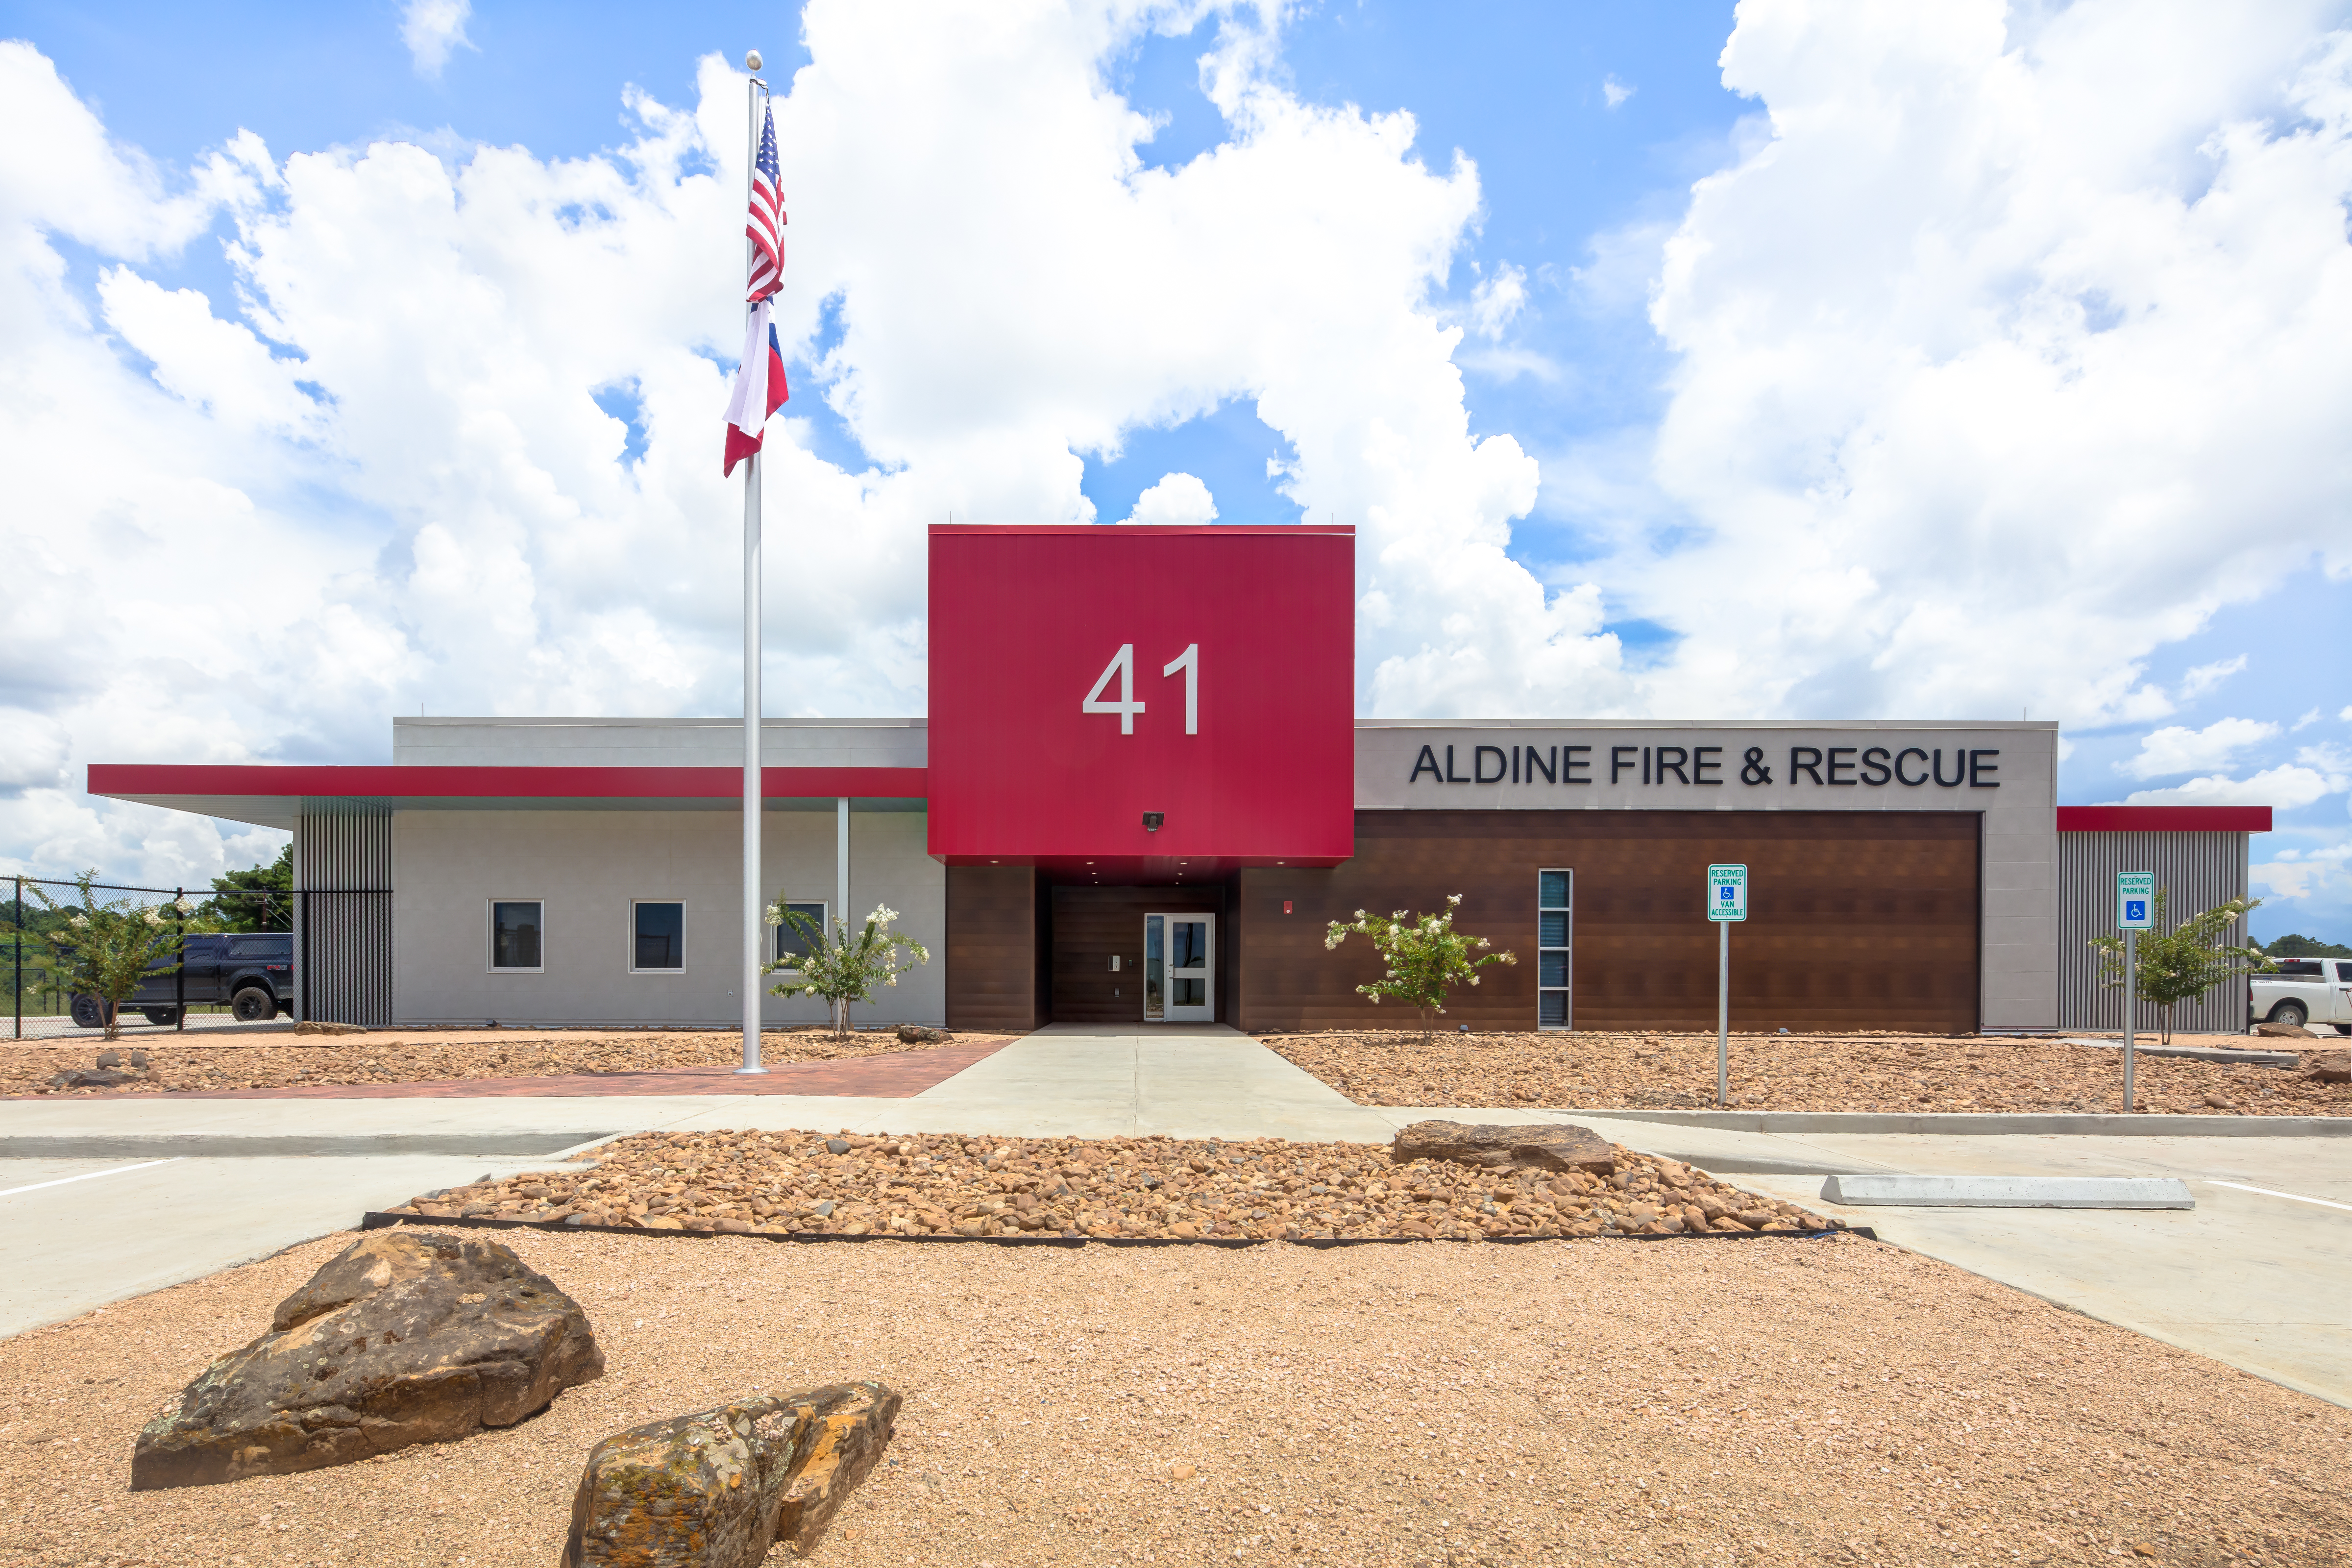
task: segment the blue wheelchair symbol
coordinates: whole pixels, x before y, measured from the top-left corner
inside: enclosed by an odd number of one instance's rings
[[[1720,900],[1727,903],[1735,902],[1735,889],[1729,885],[1720,887],[1719,891]]]
[[[2125,907],[2126,921],[2141,921],[2147,919],[2147,903],[2143,900],[2126,900]]]

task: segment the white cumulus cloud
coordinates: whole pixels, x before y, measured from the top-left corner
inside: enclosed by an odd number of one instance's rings
[[[2221,765],[2238,751],[2279,734],[2276,723],[2226,717],[2197,731],[2177,725],[2159,728],[2143,737],[2138,753],[2119,764],[2120,771],[2144,780]]]
[[[1498,340],[1528,302],[1527,275],[1523,268],[1506,262],[1474,286],[1469,318],[1473,331],[1490,340]]]
[[[2332,781],[2316,769],[2295,764],[2284,764],[2236,781],[2223,774],[2193,778],[2177,786],[2130,793],[2122,804],[2136,805],[2267,805],[2285,811],[2307,805],[2343,787],[2342,780]]]
[[[1127,522],[1140,524],[1203,524],[1213,521],[1219,513],[1205,482],[1188,473],[1174,472],[1165,475],[1161,480],[1141,492]]]
[[[1664,251],[1651,315],[1677,360],[1652,464],[1660,526],[1704,531],[1696,547],[1624,557],[1633,607],[1685,634],[1684,647],[1650,692],[1663,710],[1969,715],[2031,710],[2092,724],[2162,710],[2142,677],[2152,651],[2273,589],[2317,553],[2330,574],[2352,573],[2352,468],[2339,463],[2340,410],[2352,401],[2352,258],[2342,213],[2352,194],[2352,43],[2337,5],[2309,0],[2251,9],[2124,0],[2010,8],[1991,0],[1899,7],[1750,0],[1723,55],[1725,84],[1759,100],[1769,132],[1725,172],[1703,179]],[[1710,614],[1736,590],[1743,616]]]
[[[471,15],[470,0],[404,0],[400,28],[402,40],[411,53],[414,67],[421,76],[438,77],[457,47],[474,47],[465,30]]]
[[[2248,656],[2240,654],[2228,659],[2215,661],[2195,667],[2187,671],[2181,683],[2180,695],[2182,701],[2193,700],[2217,687],[2230,677],[2243,670],[2248,665]]]
[[[1636,93],[1637,88],[1622,83],[1612,75],[1603,79],[1602,90],[1607,108],[1616,110]]]

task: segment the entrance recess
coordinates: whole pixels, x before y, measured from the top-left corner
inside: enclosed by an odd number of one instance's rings
[[[1214,1022],[1213,946],[1213,915],[1200,913],[1149,913],[1145,916],[1143,1013],[1145,1021]]]

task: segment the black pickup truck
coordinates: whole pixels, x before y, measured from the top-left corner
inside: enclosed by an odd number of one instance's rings
[[[227,1002],[238,1022],[262,1022],[292,1010],[292,934],[266,932],[188,936],[184,943],[184,977],[165,967],[150,972],[122,1007],[141,1012],[152,1025],[168,1026],[177,1022],[179,1000],[194,1005]],[[96,995],[75,994],[70,1005],[72,1021],[85,1028],[103,1028],[105,1022],[103,1005]]]

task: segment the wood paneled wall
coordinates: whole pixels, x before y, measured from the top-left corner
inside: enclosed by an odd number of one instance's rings
[[[1047,911],[1041,903],[1037,876],[1032,868],[949,866],[946,874],[947,942],[945,951],[947,1025],[954,1030],[1027,1030],[1046,1021],[1045,943],[1047,939]]]
[[[1144,915],[1149,912],[1206,912],[1217,915],[1219,1021],[1232,1021],[1234,990],[1230,956],[1234,942],[1225,913],[1226,889],[1222,884],[1195,887],[1103,887],[1067,885],[1051,888],[1051,1019],[1066,1023],[1126,1023],[1142,1020],[1142,945]],[[1123,959],[1119,972],[1112,973],[1108,961],[1115,952]]]
[[[1702,915],[1705,867],[1716,861],[1750,866],[1750,920],[1732,932],[1734,1028],[1975,1030],[1979,1017],[1979,815],[1972,813],[1365,811],[1357,814],[1355,858],[1332,870],[1248,868],[1239,878],[1234,914],[1250,926],[1235,1023],[1247,1029],[1415,1027],[1412,1013],[1354,994],[1380,968],[1365,939],[1352,936],[1336,953],[1323,949],[1326,923],[1360,909],[1431,910],[1451,893],[1464,894],[1455,926],[1516,952],[1517,964],[1486,968],[1479,987],[1457,989],[1442,1023],[1484,1029],[1533,1028],[1536,1017],[1536,881],[1539,868],[1575,871],[1573,1024],[1580,1029],[1712,1029],[1716,1018],[1717,936]]]

